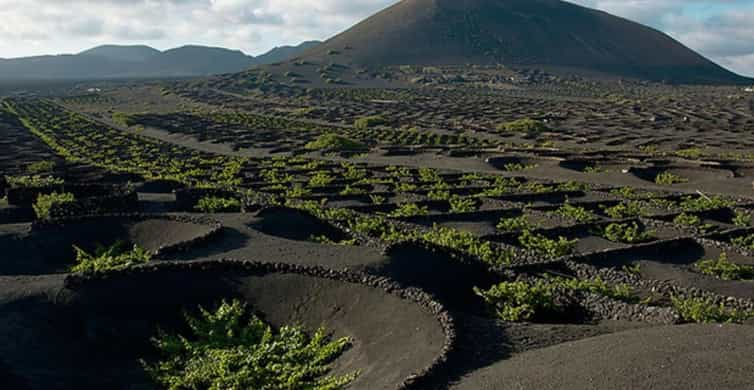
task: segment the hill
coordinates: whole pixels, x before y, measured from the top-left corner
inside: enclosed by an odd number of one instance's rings
[[[337,62],[364,65],[436,65],[501,64],[512,67],[534,67],[588,74],[595,73],[657,81],[681,83],[739,83],[751,81],[724,69],[659,31],[607,13],[557,0],[403,0],[306,52],[302,57],[306,59],[330,59]]]
[[[266,64],[281,61],[312,47],[316,43],[306,42],[301,45],[278,48],[258,57],[249,56],[237,50],[202,46],[184,46],[162,52],[148,46],[131,46],[103,45],[76,54],[40,56],[11,59],[0,59],[0,80],[45,80],[90,79],[146,78],[188,77],[240,72],[254,65]]]

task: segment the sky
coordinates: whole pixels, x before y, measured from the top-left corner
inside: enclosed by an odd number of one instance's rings
[[[146,44],[162,50],[188,44],[218,46],[241,50],[248,54],[257,55],[279,45],[294,44],[313,39],[324,40],[397,0],[0,0],[0,59],[45,54],[75,53],[100,44]],[[727,68],[748,76],[754,76],[754,0],[571,0],[578,4],[596,8],[655,27]]]

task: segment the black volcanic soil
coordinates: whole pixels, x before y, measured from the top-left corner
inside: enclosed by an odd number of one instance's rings
[[[288,272],[251,271],[231,265],[212,269],[186,267],[160,268],[85,282],[74,287],[63,288],[61,277],[15,281],[4,278],[0,293],[0,354],[5,358],[4,373],[22,379],[32,388],[57,389],[146,388],[150,388],[136,359],[151,356],[150,337],[154,335],[158,326],[169,329],[180,323],[182,310],[194,310],[197,304],[211,304],[222,299],[238,298],[247,302],[266,321],[274,326],[296,323],[311,329],[324,325],[337,337],[353,337],[353,346],[336,362],[335,373],[362,372],[353,384],[353,388],[394,389],[410,375],[431,366],[441,353],[446,337],[438,319],[417,303],[404,300],[381,289],[348,282]]]

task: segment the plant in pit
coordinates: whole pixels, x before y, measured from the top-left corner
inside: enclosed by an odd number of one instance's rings
[[[308,186],[314,188],[328,187],[335,179],[327,172],[325,171],[319,171],[312,176],[308,182]]]
[[[39,194],[36,201],[32,206],[36,215],[39,220],[45,220],[50,218],[50,213],[53,207],[69,204],[75,202],[75,198],[73,194],[69,193],[60,193],[54,192],[50,194]]]
[[[720,279],[727,280],[749,280],[754,279],[754,266],[737,264],[729,260],[727,253],[724,252],[719,255],[718,259],[708,259],[702,260],[694,264],[694,268],[699,272],[706,275],[713,276]]]
[[[754,234],[752,234],[745,236],[737,237],[731,240],[731,242],[735,245],[754,251]]]
[[[623,284],[614,286],[610,286],[599,278],[584,280],[546,276],[542,278],[501,283],[493,286],[486,291],[475,287],[474,291],[479,296],[493,309],[497,317],[504,321],[519,322],[559,316],[569,309],[563,302],[573,302],[565,297],[572,296],[577,293],[591,293],[605,296],[615,299],[634,302],[635,298],[630,286]]]
[[[555,214],[567,219],[580,223],[586,223],[591,222],[597,219],[596,215],[582,207],[576,206],[569,203],[564,203],[559,209],[554,212]]]
[[[62,179],[50,176],[31,175],[29,176],[6,176],[8,185],[13,188],[39,188],[60,185],[64,184],[64,180]]]
[[[636,222],[632,222],[630,223],[612,223],[606,226],[601,232],[601,236],[610,241],[614,242],[631,244],[649,241],[649,240],[654,239],[652,233],[645,231],[643,227]]]
[[[307,150],[341,151],[345,151],[362,150],[366,148],[366,145],[364,144],[336,134],[324,134],[313,141],[306,144],[304,147]]]
[[[55,170],[56,165],[54,161],[46,160],[42,160],[29,164],[26,169],[27,172],[32,175],[45,174],[49,174]]]
[[[503,232],[512,232],[526,230],[531,230],[536,228],[535,224],[530,223],[526,215],[522,215],[517,217],[501,218],[496,227],[499,230]]]
[[[742,322],[754,317],[754,313],[744,311],[739,309],[728,307],[723,303],[717,304],[710,299],[698,298],[687,298],[672,296],[671,301],[673,306],[678,312],[681,318],[686,322],[705,323],[737,323]]]
[[[684,227],[696,228],[703,232],[708,230],[712,228],[713,226],[709,224],[703,224],[701,218],[696,215],[683,212],[674,218],[673,223],[679,226]]]
[[[71,272],[91,273],[125,269],[134,266],[147,263],[151,260],[152,254],[146,250],[136,245],[129,249],[124,242],[118,242],[109,247],[97,249],[95,253],[91,254],[76,246],[73,247],[76,254],[76,264],[71,268]]]
[[[206,213],[240,212],[241,208],[241,203],[238,199],[212,196],[205,196],[199,200],[194,208],[198,212]]]
[[[452,195],[449,200],[450,208],[451,213],[467,213],[476,211],[478,207],[477,200],[472,198],[459,196],[460,195]]]
[[[370,201],[371,199],[372,204],[377,205],[381,205],[385,203],[387,199],[383,196],[377,195],[371,194],[373,195],[369,195]]]
[[[604,213],[613,219],[623,219],[634,218],[642,215],[642,211],[643,207],[640,201],[629,201],[620,203],[612,207],[604,208]]]
[[[746,212],[736,211],[735,214],[734,219],[733,217],[732,222],[735,226],[742,227],[747,227],[751,226],[752,220],[752,215]]]
[[[425,206],[420,206],[415,203],[405,203],[400,205],[394,210],[388,214],[390,217],[397,218],[403,217],[424,216],[429,214],[429,209]]]
[[[190,330],[189,334],[170,334],[160,330],[152,342],[163,358],[152,365],[142,360],[142,365],[156,383],[171,390],[188,389],[214,389],[315,390],[335,390],[345,388],[359,373],[353,373],[340,376],[330,375],[331,365],[352,343],[348,337],[331,340],[323,327],[310,336],[299,326],[283,326],[276,332],[256,316],[250,313],[242,302],[235,300],[228,303],[224,301],[213,312],[200,307],[198,318],[185,313],[185,320]]]
[[[721,197],[711,197],[703,196],[695,197],[689,196],[683,198],[679,204],[680,208],[684,211],[689,212],[697,212],[729,207],[733,204],[731,202]]]
[[[485,262],[494,265],[505,265],[511,262],[513,254],[508,251],[494,248],[490,242],[481,240],[476,237],[471,233],[451,228],[440,226],[435,224],[431,230],[420,236],[420,239],[436,245],[454,249],[471,255],[479,258]]]
[[[576,247],[577,240],[569,240],[566,238],[561,236],[556,239],[552,239],[548,238],[543,235],[531,232],[530,230],[524,230],[518,239],[520,244],[525,248],[545,255],[551,258],[557,258],[572,254]]]
[[[661,185],[670,185],[683,183],[687,183],[689,180],[683,177],[676,175],[668,171],[666,171],[659,174],[655,177],[655,183]]]

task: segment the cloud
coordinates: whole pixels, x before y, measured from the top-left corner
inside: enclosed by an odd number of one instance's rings
[[[96,0],[0,0],[0,58],[46,53],[75,52],[103,43],[144,43],[163,49],[188,44],[203,44],[239,49],[251,54],[258,54],[278,45],[293,44],[312,39],[325,39],[398,0]],[[570,0],[577,4],[596,8],[658,28],[717,62],[745,74],[754,75],[754,24],[750,21],[754,12],[754,0]]]

